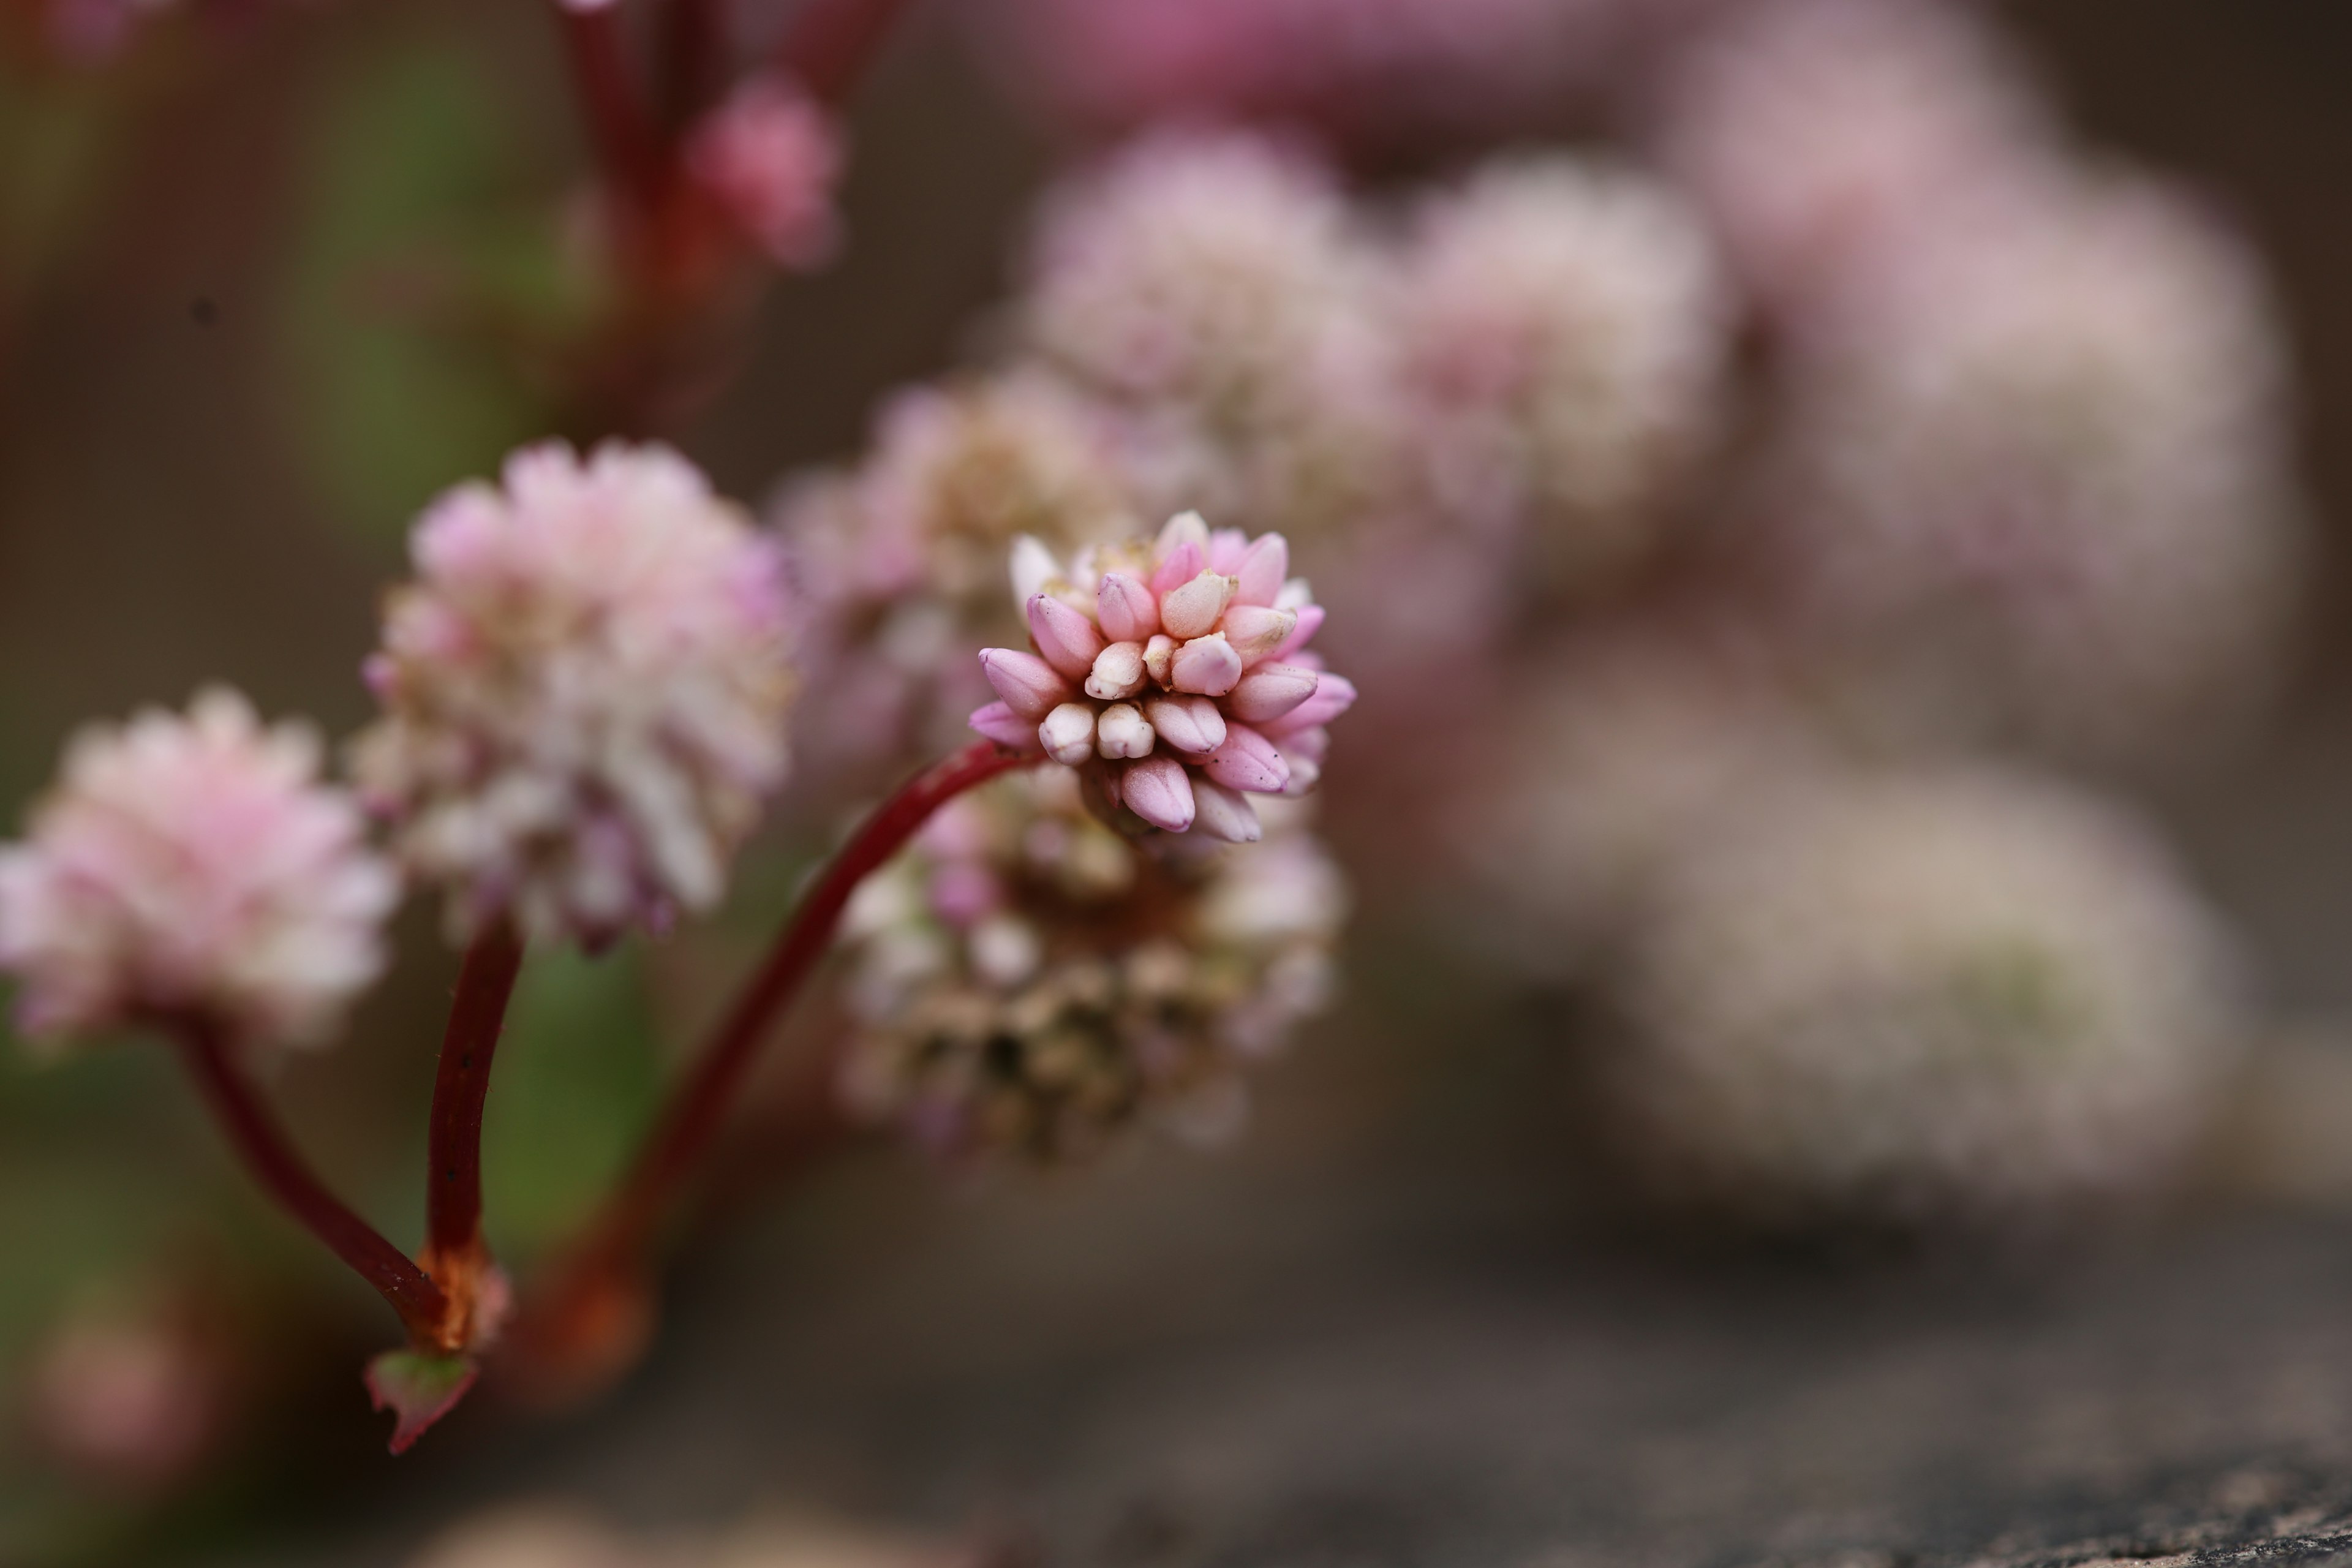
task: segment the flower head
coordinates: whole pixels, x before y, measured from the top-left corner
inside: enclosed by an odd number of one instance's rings
[[[981,653],[982,670],[1001,699],[972,714],[972,728],[1008,747],[1039,751],[1079,773],[1090,805],[1109,821],[1180,834],[1194,829],[1223,841],[1255,841],[1261,830],[1247,795],[1304,795],[1317,781],[1328,740],[1323,726],[1352,704],[1355,689],[1304,649],[1323,619],[1304,580],[1288,578],[1287,545],[1278,533],[1249,539],[1234,529],[1212,533],[1196,512],[1173,518],[1155,542],[1084,549],[1066,568],[1034,539],[1015,545],[1012,571],[1034,652],[995,647]]]
[[[385,715],[353,744],[352,769],[369,801],[396,823],[398,848],[417,874],[448,885],[452,925],[462,931],[505,910],[534,935],[601,942],[678,908],[707,910],[722,894],[728,861],[787,770],[784,719],[793,689],[780,549],[667,447],[605,445],[584,463],[562,444],[543,444],[509,458],[500,488],[475,482],[448,492],[422,517],[411,542],[417,578],[390,598],[382,648],[367,668]]]
[[[1318,1006],[1328,990],[1329,951],[1346,904],[1338,871],[1304,831],[1282,831],[1245,855],[1202,855],[1178,838],[1132,842],[1087,815],[1074,774],[1044,768],[951,802],[905,855],[862,888],[847,921],[856,967],[852,997],[866,1027],[845,1067],[844,1092],[866,1115],[896,1122],[941,1154],[1016,1153],[1045,1161],[1085,1156],[1138,1119],[1158,1120],[1186,1134],[1211,1136],[1231,1130],[1244,1104],[1239,1069],[1278,1048],[1297,1019]]]
[[[1402,374],[1413,415],[1404,425],[1423,458],[1433,507],[1459,524],[1534,530],[1537,550],[1572,576],[1589,576],[1622,563],[1656,535],[1656,505],[1678,474],[1692,468],[1712,427],[1730,327],[1728,301],[1701,226],[1665,189],[1627,173],[1559,156],[1497,161],[1423,205],[1393,286]]]
[[[60,781],[33,812],[27,840],[0,852],[0,963],[20,978],[19,1025],[34,1037],[66,1037],[161,1016],[202,1016],[248,1043],[312,1043],[329,1033],[352,998],[378,975],[385,961],[380,928],[399,897],[396,875],[366,845],[364,815],[343,792],[320,783],[320,741],[308,726],[289,723],[265,730],[244,698],[217,688],[198,695],[185,716],[149,710],[121,727],[91,728],[71,742]]]
[[[2021,774],[1961,770],[1857,778],[1837,787],[1782,795],[1766,811],[1732,813],[1719,832],[1697,838],[1659,884],[1615,979],[1627,1037],[1603,1073],[1634,1147],[1688,1194],[1773,1221],[1856,1216],[1898,1223],[2011,1215],[2031,1207],[2132,1192],[2166,1173],[2187,1152],[2236,1052],[2233,963],[2212,915],[2182,884],[2170,857],[2138,825],[2096,798]]]
[[[833,197],[843,161],[839,132],[827,112],[784,80],[762,74],[746,81],[693,127],[682,155],[688,174],[778,267],[810,269],[830,258],[839,237]]]

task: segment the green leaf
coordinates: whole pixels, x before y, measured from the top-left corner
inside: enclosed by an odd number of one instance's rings
[[[430,1427],[457,1405],[478,1377],[478,1363],[467,1355],[432,1356],[409,1350],[381,1353],[370,1362],[363,1375],[374,1409],[394,1411],[396,1419],[389,1447],[394,1456],[404,1453]]]

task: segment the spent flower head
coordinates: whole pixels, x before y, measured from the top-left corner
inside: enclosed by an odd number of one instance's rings
[[[1288,577],[1288,546],[1278,533],[1250,539],[1235,529],[1212,532],[1196,512],[1172,518],[1155,541],[1082,549],[1066,567],[1034,539],[1019,542],[1012,557],[1015,598],[1024,605],[1033,651],[993,647],[980,654],[983,674],[1001,700],[971,715],[972,729],[1009,748],[1039,752],[1078,773],[1090,806],[1115,824],[1244,843],[1261,836],[1249,795],[1304,795],[1318,781],[1328,742],[1325,725],[1352,704],[1356,690],[1306,648],[1324,617],[1304,580]]]
[[[331,1033],[349,1003],[384,966],[382,925],[398,899],[397,876],[367,845],[365,816],[344,792],[319,782],[322,743],[308,724],[263,726],[242,696],[215,688],[197,695],[185,716],[151,709],[121,726],[91,727],[71,742],[60,780],[34,809],[26,839],[0,852],[0,963],[21,980],[17,1021],[30,1036],[55,1038],[161,1017],[200,1018],[249,1044],[315,1043]]]
[[[794,689],[781,547],[667,447],[607,444],[584,461],[559,442],[516,452],[498,486],[470,482],[446,494],[421,518],[411,542],[416,578],[390,597],[382,647],[367,668],[385,714],[352,745],[352,770],[366,797],[394,822],[398,849],[417,875],[447,886],[450,922],[459,933],[508,911],[533,936],[601,943],[678,909],[707,910],[722,895],[729,860],[786,773],[785,717]]]
[[[1053,1162],[1092,1154],[1137,1121],[1155,1121],[1187,1137],[1213,1138],[1234,1129],[1245,1105],[1241,1069],[1281,1047],[1297,1020],[1322,1005],[1346,896],[1338,871],[1307,832],[1286,823],[1249,852],[1222,855],[1187,839],[1129,840],[1087,814],[1074,773],[1051,767],[1014,776],[949,805],[902,857],[860,889],[846,924],[856,967],[851,994],[864,1028],[844,1067],[844,1094],[866,1116],[897,1124],[934,1152],[960,1158],[999,1152]]]
[[[2237,1047],[2233,958],[2213,915],[2183,884],[2169,854],[2140,825],[2099,798],[2024,774],[1963,769],[1859,777],[1835,787],[1782,794],[1762,812],[1730,813],[1718,832],[1698,837],[1659,884],[1614,980],[1629,1029],[1605,1076],[1633,1141],[1669,1184],[1772,1222],[1857,1216],[1895,1223],[2015,1216],[2036,1207],[2135,1192],[2176,1168],[2200,1128]]]

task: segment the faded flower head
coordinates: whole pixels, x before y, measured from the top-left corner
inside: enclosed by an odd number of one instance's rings
[[[2259,268],[2233,235],[2152,182],[2110,175],[2055,185],[1934,234],[1872,270],[1795,345],[1770,527],[1764,539],[1811,618],[1875,677],[1900,676],[1907,707],[1952,706],[1966,727],[2018,731],[2075,753],[2137,752],[2238,706],[2262,677],[2285,620],[2300,521],[2288,455],[2284,348]]]
[[[1010,778],[950,804],[901,858],[861,888],[846,923],[856,967],[851,994],[865,1028],[845,1067],[844,1093],[867,1117],[897,1123],[925,1146],[950,1157],[1010,1152],[1045,1162],[1084,1157],[1144,1118],[1203,1139],[1231,1131],[1245,1107],[1240,1070],[1280,1048],[1296,1020],[1320,1006],[1329,988],[1330,951],[1346,903],[1339,872],[1303,828],[1278,831],[1247,854],[1202,853],[1191,840],[1123,838],[1087,815],[1070,771],[1048,767]]]
[[[199,694],[185,716],[149,710],[121,726],[87,729],[69,745],[61,779],[34,809],[26,839],[0,852],[0,963],[19,977],[18,1025],[33,1037],[58,1038],[163,1016],[203,1016],[250,1044],[315,1043],[330,1034],[349,1003],[384,966],[382,925],[398,899],[397,877],[367,846],[364,816],[344,793],[320,782],[320,740],[307,724],[263,727],[244,698],[217,688]]]
[[[635,925],[718,902],[729,860],[786,772],[785,715],[793,691],[781,549],[667,447],[606,444],[585,461],[555,442],[516,452],[498,486],[470,482],[446,494],[420,519],[410,545],[417,578],[389,599],[382,648],[367,668],[385,715],[352,745],[352,768],[366,797],[395,823],[398,850],[419,876],[448,885],[451,925],[462,932],[507,910],[535,937],[608,942]]]
[[[1618,977],[1628,1035],[1605,1074],[1635,1147],[1686,1193],[1771,1221],[1850,1215],[1898,1223],[1961,1217],[2011,1217],[2034,1206],[2126,1194],[2151,1184],[2179,1163],[2236,1054],[2233,967],[2224,938],[2158,842],[2102,800],[2024,775],[1963,770],[1856,780],[1841,787],[1781,796],[1770,810],[1733,814],[1725,831],[1696,840],[1657,889]]]
[[[1475,527],[1534,529],[1536,545],[1572,578],[1619,566],[1655,536],[1657,505],[1678,475],[1694,467],[1714,426],[1731,314],[1706,235],[1669,192],[1641,176],[1559,154],[1498,161],[1423,205],[1394,281],[1393,315],[1410,415],[1403,426],[1422,457],[1432,504],[1443,516]]]
[[[1344,197],[1327,169],[1287,144],[1241,132],[1164,132],[1138,140],[1058,188],[1048,198],[1033,244],[1022,327],[1031,346],[1087,382],[1132,399],[1177,399],[1220,421],[1251,416],[1283,395],[1301,370],[1329,352],[1326,342],[1360,303],[1362,274]]]
[[[843,160],[840,133],[829,113],[786,80],[766,73],[750,78],[692,127],[682,155],[688,174],[777,266],[804,271],[829,260],[839,240],[834,197]]]
[[[1005,607],[1004,560],[1012,542],[1025,533],[1060,551],[1134,533],[1139,525],[1119,459],[1120,429],[1110,415],[1040,372],[1026,370],[903,391],[879,415],[872,453],[857,469],[805,479],[788,495],[778,518],[808,624],[803,631],[810,689],[799,720],[804,757],[819,775],[879,760],[904,766],[901,752],[935,749],[961,731],[966,712],[986,694],[969,654],[973,645],[1016,632],[1019,614]]]
[[[2013,183],[2051,157],[2056,140],[2028,73],[1979,15],[1940,0],[1769,0],[1735,7],[1678,62],[1657,114],[1654,140],[1665,168],[1712,218],[1738,273],[1770,303],[1802,308],[1841,290],[1847,269],[1922,221],[1936,221]]]
[[[1303,795],[1317,782],[1328,741],[1324,726],[1355,700],[1353,685],[1324,669],[1306,647],[1324,618],[1304,580],[1289,578],[1287,545],[1278,533],[1249,539],[1234,529],[1212,533],[1196,512],[1173,518],[1155,541],[1083,549],[1066,568],[1034,539],[1016,544],[1013,561],[1015,597],[1024,607],[1033,651],[992,647],[980,655],[983,674],[1001,700],[971,715],[972,729],[1009,748],[1040,752],[1079,774],[1090,807],[1113,823],[1240,843],[1258,839],[1261,828],[1247,795]]]

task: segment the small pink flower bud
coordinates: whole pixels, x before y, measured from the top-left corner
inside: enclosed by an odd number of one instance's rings
[[[1195,638],[1178,649],[1170,662],[1170,683],[1178,690],[1217,698],[1230,692],[1243,673],[1243,660],[1221,633]]]
[[[1097,588],[1098,616],[1104,633],[1118,641],[1143,642],[1160,630],[1157,600],[1143,582],[1120,573],[1105,574]]]
[[[1007,703],[996,702],[977,710],[970,716],[969,726],[982,736],[1012,750],[1024,752],[1035,750],[1039,744],[1036,722],[1021,717]]]
[[[1322,606],[1309,603],[1299,606],[1295,611],[1297,617],[1296,626],[1289,636],[1267,656],[1273,659],[1286,659],[1306,647],[1325,622],[1326,613]]]
[[[1297,709],[1317,692],[1319,673],[1295,666],[1266,663],[1245,674],[1231,693],[1225,707],[1234,718],[1254,725],[1277,720]]]
[[[1144,658],[1147,673],[1152,680],[1164,686],[1170,683],[1171,664],[1177,647],[1175,640],[1162,633],[1152,637],[1146,645]]]
[[[1298,707],[1276,719],[1265,721],[1265,728],[1269,734],[1286,735],[1307,729],[1321,727],[1346,711],[1356,701],[1357,690],[1346,678],[1321,671],[1315,693]]]
[[[1153,826],[1172,833],[1182,833],[1190,829],[1197,812],[1194,795],[1186,769],[1173,758],[1157,754],[1129,764],[1119,782],[1119,796],[1126,807]]]
[[[1226,721],[1214,701],[1204,696],[1157,698],[1146,703],[1144,711],[1161,740],[1175,751],[1195,757],[1205,756],[1225,742]]]
[[[1162,595],[1160,601],[1160,621],[1167,633],[1181,641],[1204,637],[1217,626],[1233,596],[1234,579],[1205,570],[1180,586]]]
[[[1255,843],[1263,837],[1263,826],[1252,805],[1244,795],[1204,777],[1192,783],[1196,826],[1207,836],[1226,843]]]
[[[1188,510],[1171,517],[1155,540],[1155,554],[1163,558],[1178,553],[1188,546],[1200,552],[1204,564],[1213,539],[1204,519],[1198,510]]]
[[[1211,534],[1208,548],[1208,560],[1211,569],[1227,576],[1235,575],[1251,542],[1244,531],[1235,528],[1214,530]]]
[[[1120,702],[1105,709],[1097,719],[1097,752],[1107,759],[1128,759],[1144,757],[1152,752],[1156,732],[1138,708],[1131,703]]]
[[[1085,685],[1086,693],[1099,700],[1116,701],[1135,696],[1145,685],[1146,676],[1142,645],[1132,640],[1110,643],[1098,655]]]
[[[1188,542],[1160,562],[1152,574],[1148,585],[1156,598],[1164,595],[1192,580],[1206,569],[1205,553],[1200,546]]]
[[[1079,766],[1094,753],[1095,710],[1080,702],[1066,702],[1054,709],[1038,726],[1036,739],[1052,759],[1066,766]]]
[[[1034,724],[1058,705],[1069,700],[1076,693],[1071,685],[1055,669],[1035,655],[1013,649],[993,648],[983,649],[979,656],[987,682],[1013,713]]]
[[[1203,770],[1212,780],[1237,790],[1267,794],[1280,793],[1289,780],[1289,766],[1274,742],[1257,731],[1241,724],[1229,722],[1226,742],[1207,758]]]
[[[1044,591],[1047,584],[1061,575],[1062,569],[1051,549],[1034,535],[1024,533],[1016,537],[1012,547],[1009,568],[1016,610],[1024,613],[1029,600]]]
[[[1223,630],[1247,667],[1269,657],[1276,647],[1287,641],[1296,626],[1297,616],[1295,611],[1237,604],[1224,615]]]
[[[1243,605],[1273,607],[1289,572],[1287,542],[1279,532],[1263,535],[1246,549],[1236,571],[1237,590],[1234,602]]]
[[[1027,617],[1032,637],[1042,658],[1057,671],[1074,680],[1085,679],[1104,645],[1100,632],[1084,614],[1049,594],[1040,593],[1028,600]]]

